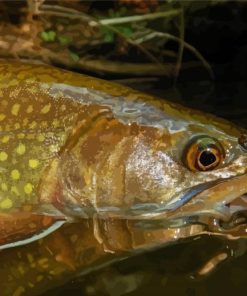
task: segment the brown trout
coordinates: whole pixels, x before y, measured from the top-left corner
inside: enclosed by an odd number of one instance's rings
[[[173,104],[106,81],[57,69],[49,66],[8,61],[0,61],[0,250],[0,285],[3,295],[36,295],[80,273],[88,271],[92,266],[143,250],[202,233],[211,233],[233,237],[246,236],[246,208],[247,176],[246,172],[247,156],[247,143],[246,132],[221,119]]]

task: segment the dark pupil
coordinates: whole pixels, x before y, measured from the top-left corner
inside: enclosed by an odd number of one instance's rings
[[[212,164],[216,161],[216,157],[215,156],[212,152],[208,151],[205,151],[201,153],[199,160],[202,165],[206,167]]]

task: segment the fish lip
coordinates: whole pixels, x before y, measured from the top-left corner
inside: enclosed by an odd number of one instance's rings
[[[196,185],[192,187],[187,190],[181,195],[176,198],[175,201],[169,202],[164,206],[164,209],[167,211],[173,211],[177,209],[185,204],[199,194],[203,192],[208,189],[212,188],[216,185],[222,183],[226,180],[228,180],[232,178],[228,178],[226,179],[220,179],[212,181],[211,181],[201,184]]]
[[[219,179],[194,186],[171,200],[171,202],[166,203],[162,204],[154,203],[144,203],[136,204],[127,208],[123,209],[117,208],[111,208],[109,212],[109,206],[105,209],[101,208],[98,209],[98,212],[102,214],[106,213],[110,214],[115,217],[127,217],[128,219],[145,220],[152,220],[175,219],[184,217],[182,208],[192,201],[199,195],[208,190],[212,190],[215,187],[235,179],[235,177],[231,177],[229,178]],[[228,209],[230,205],[226,204],[225,206],[222,199],[222,207]],[[238,198],[238,196],[235,197]]]
[[[191,199],[184,203],[180,208],[174,209],[167,213],[166,217],[170,220],[177,220],[181,219],[188,222],[188,225],[191,218],[192,224],[202,224],[207,225],[207,229],[211,232],[225,234],[238,234],[239,236],[246,236],[247,230],[247,173],[244,174],[220,180],[194,196],[194,199]],[[212,195],[207,195],[209,192]],[[212,194],[215,193],[215,198]]]
[[[247,181],[247,174],[243,174],[238,176],[222,179],[204,184],[204,186],[195,186],[192,192],[189,190],[179,197],[177,201],[170,203],[169,209],[166,208],[162,213],[160,209],[150,215],[144,215],[143,221],[140,215],[140,226],[139,226],[137,221],[137,227],[143,227],[151,230],[159,228],[182,228],[190,226],[192,227],[200,226],[208,233],[227,236],[228,238],[233,239],[247,236],[247,191],[241,194],[230,195],[230,198],[226,204],[223,197],[219,206],[219,200],[208,210],[201,213],[199,212],[183,212],[183,206],[186,210],[187,203],[193,203],[193,198],[197,199],[198,195],[202,195],[206,191],[214,192],[214,189],[218,187],[221,188],[232,184],[236,186],[238,181]],[[244,188],[247,187],[244,183]]]

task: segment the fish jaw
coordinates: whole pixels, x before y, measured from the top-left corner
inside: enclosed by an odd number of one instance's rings
[[[217,232],[228,233],[235,232],[235,227],[242,230],[237,232],[242,235],[246,235],[247,231],[247,199],[246,195],[247,191],[247,174],[245,174],[227,179],[220,180],[206,189],[197,194],[184,204],[176,209],[163,213],[156,218],[160,219],[162,216],[162,219],[174,220],[185,219],[191,217],[197,217],[197,221],[207,221],[209,229],[213,232]],[[242,219],[241,223],[237,223],[241,215]]]

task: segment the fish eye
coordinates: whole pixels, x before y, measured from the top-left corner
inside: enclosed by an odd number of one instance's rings
[[[217,139],[206,136],[202,136],[195,138],[189,143],[185,149],[183,157],[185,163],[188,168],[192,171],[209,171],[214,169],[218,167],[224,161],[225,155],[224,149]]]

